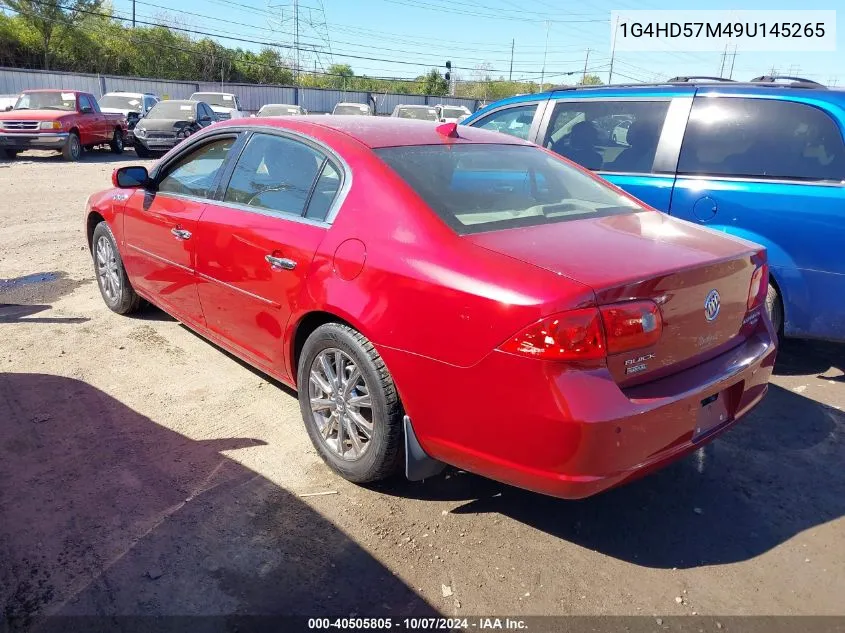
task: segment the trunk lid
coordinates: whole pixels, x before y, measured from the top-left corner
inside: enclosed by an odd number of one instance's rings
[[[594,291],[599,305],[649,298],[659,304],[663,321],[663,334],[654,346],[609,356],[608,367],[619,384],[632,385],[679,371],[713,356],[745,339],[744,323],[752,275],[757,265],[752,258],[762,247],[653,211],[645,211],[594,219],[584,219],[471,235],[464,238],[480,246],[538,266],[590,286]]]

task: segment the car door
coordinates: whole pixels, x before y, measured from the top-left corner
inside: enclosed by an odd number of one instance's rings
[[[204,321],[197,293],[196,272],[197,223],[209,198],[216,192],[228,156],[238,138],[237,134],[220,134],[191,144],[167,162],[152,177],[156,186],[135,191],[126,202],[123,215],[123,232],[125,243],[123,254],[124,263],[137,291],[170,313],[189,324],[203,325]]]
[[[237,162],[231,167],[225,192],[220,200],[208,204],[199,225],[198,250],[199,297],[209,330],[240,354],[273,373],[291,378],[283,355],[283,335],[314,255],[327,230],[326,217],[341,184],[343,173],[336,162],[328,160],[325,152],[300,138],[280,133],[262,133],[250,135]]]
[[[103,141],[103,117],[93,106],[91,98],[86,94],[79,94],[78,99],[78,114],[77,124],[80,134],[80,142],[84,145],[89,145]]]
[[[845,150],[841,130],[842,122],[820,107],[789,98],[758,98],[745,94],[727,94],[723,91],[695,97],[678,162],[678,174],[671,205],[672,214],[767,246],[771,277],[780,294],[785,313],[784,331],[787,335],[845,339],[845,213]]]
[[[676,163],[682,131],[692,103],[692,92],[672,95],[653,94],[648,96],[622,97],[618,96],[558,99],[551,102],[538,135],[538,143],[596,173],[657,209],[665,212],[669,210]],[[620,120],[628,121],[624,136],[619,133]]]

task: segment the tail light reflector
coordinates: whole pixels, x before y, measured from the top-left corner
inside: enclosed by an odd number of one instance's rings
[[[501,345],[499,349],[514,354],[547,360],[558,360],[577,361],[603,359],[606,355],[605,343],[599,310],[595,308],[587,308],[560,313],[543,319],[531,325]]]
[[[747,303],[748,312],[763,304],[767,295],[768,289],[768,264],[762,264],[756,268],[752,276]]]
[[[651,346],[659,340],[662,332],[662,317],[658,305],[652,301],[636,301],[603,306],[600,309],[607,339],[607,354],[613,354]]]

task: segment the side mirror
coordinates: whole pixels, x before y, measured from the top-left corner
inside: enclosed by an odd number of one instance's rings
[[[147,185],[149,181],[149,175],[147,169],[142,166],[130,166],[118,168],[112,172],[112,185],[118,188],[134,188],[143,187]]]
[[[5,111],[12,111],[14,108],[15,107],[10,105],[5,108]]]

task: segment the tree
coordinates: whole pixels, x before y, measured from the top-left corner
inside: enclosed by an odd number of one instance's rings
[[[331,86],[335,88],[347,89],[355,75],[350,65],[346,64],[331,64],[327,70]]]
[[[579,85],[604,85],[598,75],[592,74],[587,74],[579,83]]]
[[[416,81],[421,82],[423,94],[432,95],[446,95],[449,90],[449,86],[446,80],[437,69],[432,69],[423,76],[418,77]]]
[[[32,26],[39,34],[43,58],[43,66],[45,70],[49,69],[51,49],[74,28],[74,23],[79,17],[87,12],[95,11],[101,8],[103,0],[70,0],[70,5],[63,4],[61,0],[2,0],[1,4],[7,6],[18,14],[24,21]]]

